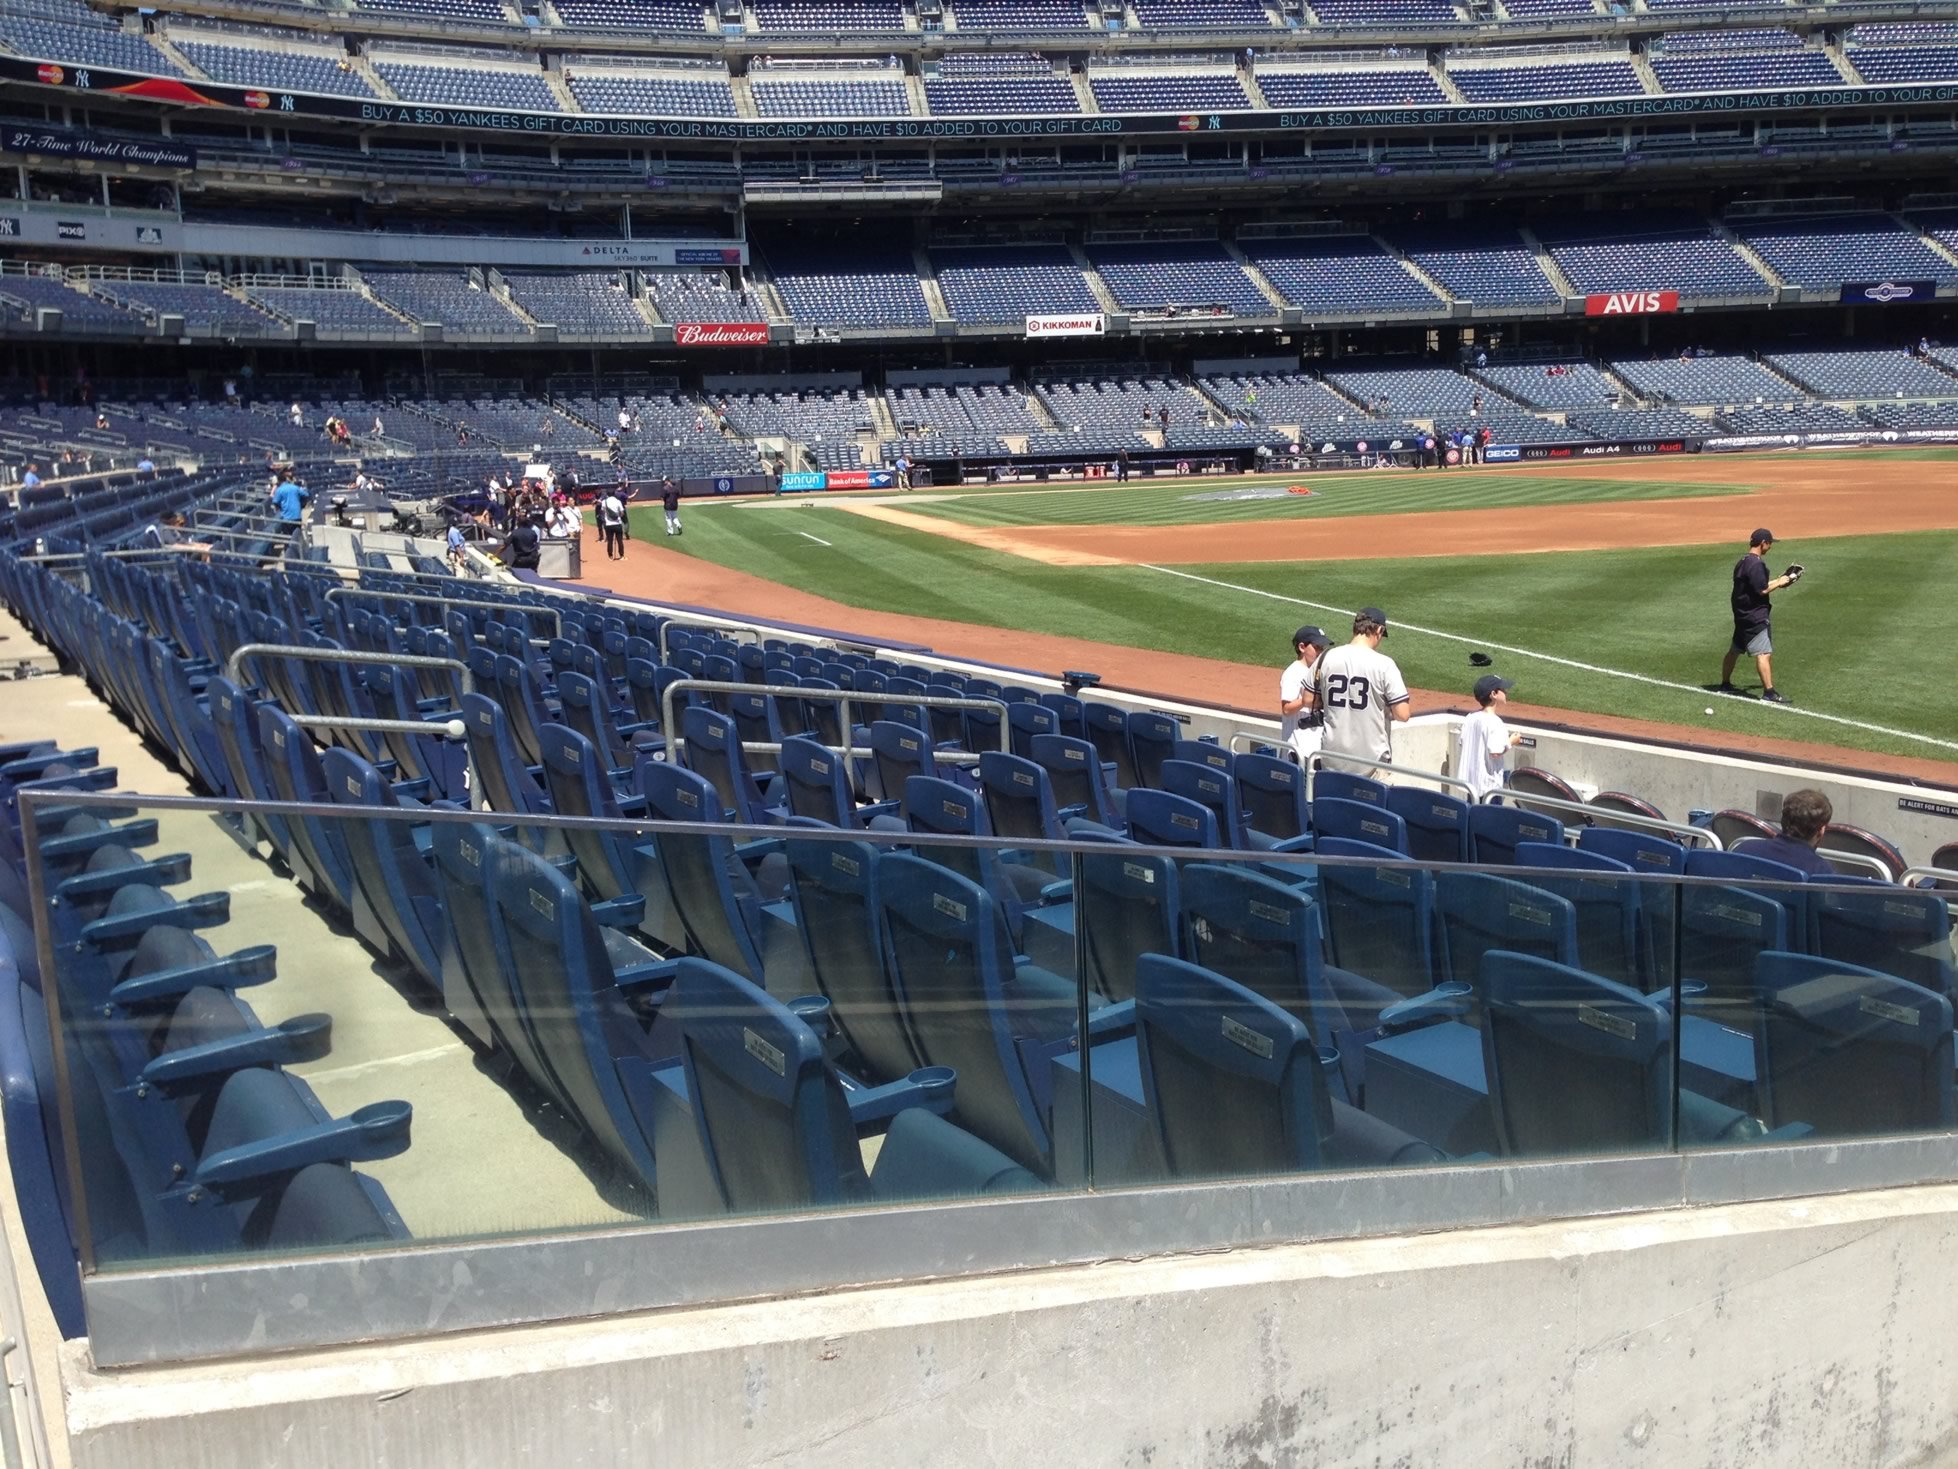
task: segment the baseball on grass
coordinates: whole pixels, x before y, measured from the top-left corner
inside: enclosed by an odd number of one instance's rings
[[[1704,714],[1707,716],[1711,716],[1716,712],[1712,706],[1705,707]]]

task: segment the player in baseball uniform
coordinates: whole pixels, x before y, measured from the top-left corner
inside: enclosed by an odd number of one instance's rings
[[[1322,750],[1352,758],[1336,762],[1336,768],[1355,770],[1378,779],[1385,773],[1369,767],[1376,762],[1392,761],[1390,724],[1407,721],[1411,713],[1407,688],[1398,666],[1379,646],[1387,634],[1387,614],[1375,607],[1366,607],[1354,617],[1352,642],[1326,653],[1317,663],[1317,706],[1323,718]]]
[[[1299,627],[1294,637],[1295,660],[1281,673],[1280,692],[1281,739],[1294,752],[1301,764],[1321,746],[1321,719],[1317,709],[1314,666],[1332,644],[1328,635],[1316,625]]]

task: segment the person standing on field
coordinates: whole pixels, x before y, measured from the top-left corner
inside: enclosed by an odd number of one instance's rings
[[[670,536],[683,534],[679,513],[680,501],[680,493],[673,480],[669,477],[663,480],[662,501],[666,524],[666,533]]]
[[[1376,779],[1384,774],[1375,766],[1392,760],[1390,724],[1408,721],[1411,712],[1407,687],[1395,661],[1379,649],[1389,627],[1385,612],[1376,607],[1362,608],[1354,617],[1352,642],[1327,653],[1317,664],[1316,702],[1323,718],[1322,750],[1328,754],[1344,756],[1336,765]]]
[[[598,519],[603,535],[609,559],[625,559],[625,507],[617,492],[617,487],[608,489],[599,503]]]
[[[1316,706],[1315,666],[1331,645],[1331,638],[1318,626],[1306,625],[1296,630],[1293,640],[1295,659],[1281,674],[1280,692],[1281,738],[1301,763],[1322,747],[1322,717]]]
[[[1764,553],[1775,543],[1772,531],[1762,527],[1752,533],[1748,550],[1734,565],[1731,602],[1734,624],[1734,635],[1723,661],[1720,681],[1713,692],[1738,695],[1742,692],[1731,681],[1739,656],[1753,655],[1763,687],[1761,698],[1765,702],[1786,704],[1790,701],[1775,688],[1772,672],[1771,593],[1795,584],[1804,571],[1799,564],[1791,565],[1785,574],[1774,578],[1765,564]]]

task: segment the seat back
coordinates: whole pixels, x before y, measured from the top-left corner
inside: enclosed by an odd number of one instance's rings
[[[1104,775],[1095,747],[1087,740],[1056,733],[1036,735],[1030,742],[1030,759],[1046,772],[1057,811],[1075,811],[1085,819],[1113,828],[1121,825],[1105,786]]]
[[[1726,809],[1714,814],[1708,823],[1709,828],[1720,841],[1723,848],[1730,850],[1740,842],[1752,838],[1773,838],[1779,835],[1778,828],[1749,812],[1736,809]]]
[[[1018,997],[1012,981],[1012,958],[999,944],[1004,926],[986,889],[938,865],[907,853],[887,853],[878,857],[880,898],[897,989],[902,993],[911,1028],[927,1064],[952,1067],[957,1073],[953,1119],[1037,1174],[1051,1175],[1049,1137],[1016,1036],[1065,1031],[1074,1008],[1043,999]]]
[[[887,796],[902,792],[911,776],[936,778],[939,773],[929,735],[921,728],[906,722],[887,719],[877,721],[870,726],[870,748],[879,786]]]
[[[1508,771],[1505,781],[1504,803],[1552,817],[1557,816],[1557,808],[1546,806],[1532,806],[1529,797],[1536,796],[1582,804],[1582,797],[1569,783],[1553,773],[1539,768],[1525,766]]]
[[[754,896],[736,872],[738,864],[731,841],[721,834],[661,832],[654,843],[675,912],[686,933],[691,951],[759,982],[763,969],[748,903]],[[642,784],[651,814],[662,821],[695,823],[724,820],[715,809],[720,796],[700,774],[665,762],[644,762],[640,768]]]
[[[844,778],[841,758],[808,736],[795,736],[783,741],[779,764],[789,810],[794,815],[844,829],[856,827],[855,807]]]
[[[1769,951],[1758,957],[1755,981],[1763,1013],[1756,1039],[1758,1093],[1769,1126],[1806,1122],[1820,1138],[1948,1130],[1953,1124],[1953,1015],[1949,999],[1896,977],[1839,961]]]
[[[786,848],[792,901],[799,931],[820,993],[830,1001],[833,1022],[867,1081],[897,1081],[924,1064],[885,962],[876,868],[877,850],[868,843],[790,838]]]
[[[1542,1156],[1670,1148],[1673,1141],[1674,1046],[1672,1013],[1639,991],[1576,968],[1521,953],[1491,949],[1482,958],[1478,986],[1483,998],[1482,1047],[1498,1145],[1507,1156]]]
[[[1954,982],[1950,908],[1938,893],[1874,884],[1845,891],[1822,891],[1809,895],[1816,955],[1886,973],[1952,999]]]
[[[1895,844],[1873,832],[1849,824],[1831,822],[1825,828],[1818,850],[1820,855],[1839,871],[1851,876],[1876,876],[1868,866],[1860,862],[1834,862],[1834,854],[1841,853],[1882,863],[1886,871],[1882,875],[1893,883],[1909,864]]]
[[[1144,1107],[1172,1177],[1264,1175],[1319,1167],[1325,1116],[1330,1111],[1313,1036],[1300,1020],[1249,988],[1195,964],[1154,953],[1139,959],[1136,976],[1137,1043]]]
[[[1130,835],[1138,842],[1149,845],[1217,849],[1221,844],[1214,813],[1199,802],[1158,789],[1137,787],[1130,792],[1127,804]]]
[[[416,849],[413,826],[406,820],[367,815],[368,810],[401,808],[391,785],[373,765],[344,748],[325,751],[321,763],[327,793],[335,804],[350,808],[346,816],[334,823],[349,855],[353,879],[399,954],[430,986],[440,987],[438,940],[444,922],[434,875]]]
[[[1220,842],[1227,848],[1241,850],[1249,847],[1235,781],[1225,768],[1179,759],[1164,761],[1159,771],[1160,788],[1171,795],[1183,797],[1206,807],[1215,818]]]
[[[1181,726],[1173,716],[1153,711],[1131,711],[1126,720],[1128,739],[1134,763],[1137,784],[1148,787],[1158,787],[1160,769],[1163,762],[1172,757],[1174,744],[1181,736]]]
[[[1382,805],[1339,797],[1315,797],[1310,804],[1312,830],[1319,843],[1329,838],[1354,840],[1407,856],[1410,849],[1406,821]]]
[[[1387,806],[1389,788],[1384,782],[1336,767],[1322,766],[1313,772],[1310,783],[1311,800],[1332,799],[1354,801],[1379,807]]]
[[[1191,862],[1180,875],[1185,955],[1193,962],[1229,978],[1269,1000],[1306,1025],[1321,1047],[1337,1047],[1351,1027],[1324,979],[1320,922],[1315,903],[1303,890],[1243,867]]]
[[[1512,805],[1484,805],[1472,807],[1469,822],[1473,860],[1479,864],[1491,866],[1516,866],[1515,846],[1523,842],[1563,844],[1565,839],[1564,825],[1557,819]]]
[[[1677,949],[1680,981],[1705,986],[1698,1004],[1716,1018],[1751,1028],[1755,1001],[1754,976],[1757,957],[1765,950],[1788,950],[1793,926],[1787,906],[1759,892],[1736,886],[1688,884],[1679,888]]]
[[[1410,997],[1428,991],[1439,977],[1434,958],[1433,875],[1423,869],[1401,866],[1356,864],[1401,861],[1401,854],[1361,842],[1321,837],[1314,843],[1317,857],[1357,859],[1355,863],[1318,865],[1316,884],[1327,932],[1329,960],[1340,969],[1358,973]]]
[[[460,704],[470,762],[478,794],[486,808],[513,817],[548,814],[553,808],[544,788],[528,772],[517,749],[501,704],[481,694],[465,695]]]
[[[1077,857],[1074,913],[1086,962],[1084,978],[1090,990],[1113,1003],[1133,998],[1137,960],[1145,953],[1182,955],[1182,926],[1177,863],[1170,859],[1116,848],[1084,852]]]
[[[1530,884],[1570,901],[1576,917],[1579,963],[1589,974],[1645,992],[1661,984],[1659,957],[1651,952],[1645,932],[1640,884],[1626,880],[1630,867],[1598,853],[1544,843],[1520,843],[1517,850],[1518,861],[1531,868]]]
[[[1057,840],[1063,838],[1054,797],[1045,769],[1031,760],[996,750],[986,750],[980,755],[979,770],[982,796],[992,833],[1003,840]]]
[[[679,715],[686,768],[705,777],[715,790],[721,810],[717,814],[689,819],[746,822],[757,820],[761,804],[759,790],[748,773],[732,719],[703,705],[685,708]]]
[[[1247,829],[1274,840],[1290,840],[1307,834],[1311,828],[1306,800],[1304,770],[1292,761],[1256,752],[1240,752],[1233,760],[1232,769]]]
[[[1058,733],[1058,720],[1053,711],[1038,703],[1019,701],[1007,705],[1008,734],[1012,753],[1022,758],[1032,759],[1032,742],[1036,737]]]
[[[1461,862],[1470,860],[1472,846],[1469,821],[1472,808],[1469,803],[1455,796],[1414,786],[1396,786],[1388,788],[1386,808],[1405,823],[1409,854],[1414,860],[1424,862]]]
[[[327,805],[328,797],[315,748],[307,732],[269,701],[257,709],[261,745],[270,782],[280,801],[313,805]],[[296,874],[321,900],[343,911],[352,909],[353,879],[345,841],[337,823],[323,821],[319,816],[287,817]]]
[[[689,1098],[709,1167],[727,1208],[738,1213],[760,1213],[868,1197],[869,1185],[843,1093],[826,1067],[821,1039],[801,1020],[757,986],[721,966],[690,958],[683,960],[662,1010],[677,1025]]]
[[[538,1057],[574,1116],[612,1164],[617,1181],[648,1191],[655,1181],[652,1147],[633,1112],[613,1059],[624,1053],[618,1035],[635,1027],[616,983],[600,929],[572,883],[546,860],[516,843],[496,845],[490,876],[491,892],[512,953],[523,957],[509,972],[516,1022],[526,1027]]]
[[[1096,701],[1083,701],[1082,716],[1085,736],[1095,746],[1100,763],[1114,767],[1114,781],[1118,789],[1129,789],[1139,784],[1135,763],[1129,742],[1126,713],[1119,707]]]
[[[1211,741],[1178,738],[1172,744],[1169,758],[1201,765],[1227,774],[1231,771],[1233,760],[1229,751],[1224,747]]]
[[[1575,967],[1578,959],[1575,912],[1569,901],[1533,885],[1510,878],[1455,870],[1442,870],[1435,877],[1435,906],[1450,978],[1474,985],[1482,972],[1482,955],[1491,950],[1521,953]]]

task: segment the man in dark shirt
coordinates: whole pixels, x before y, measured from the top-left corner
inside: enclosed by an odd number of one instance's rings
[[[1774,686],[1771,665],[1771,593],[1793,584],[1800,574],[1798,567],[1779,577],[1771,576],[1762,555],[1775,541],[1770,530],[1763,528],[1753,531],[1748,551],[1734,565],[1731,603],[1734,621],[1734,636],[1723,661],[1721,679],[1713,691],[1732,695],[1742,692],[1731,683],[1737,660],[1743,654],[1753,655],[1763,686],[1762,700],[1775,703],[1789,702]]]
[[[1736,851],[1793,866],[1814,878],[1835,878],[1837,872],[1816,849],[1833,815],[1832,805],[1824,793],[1811,789],[1800,789],[1789,794],[1783,801],[1781,816],[1781,835],[1773,838],[1755,838],[1738,843]]]
[[[537,525],[527,517],[511,532],[508,547],[509,565],[514,569],[527,569],[535,571],[538,567],[541,536]]]

